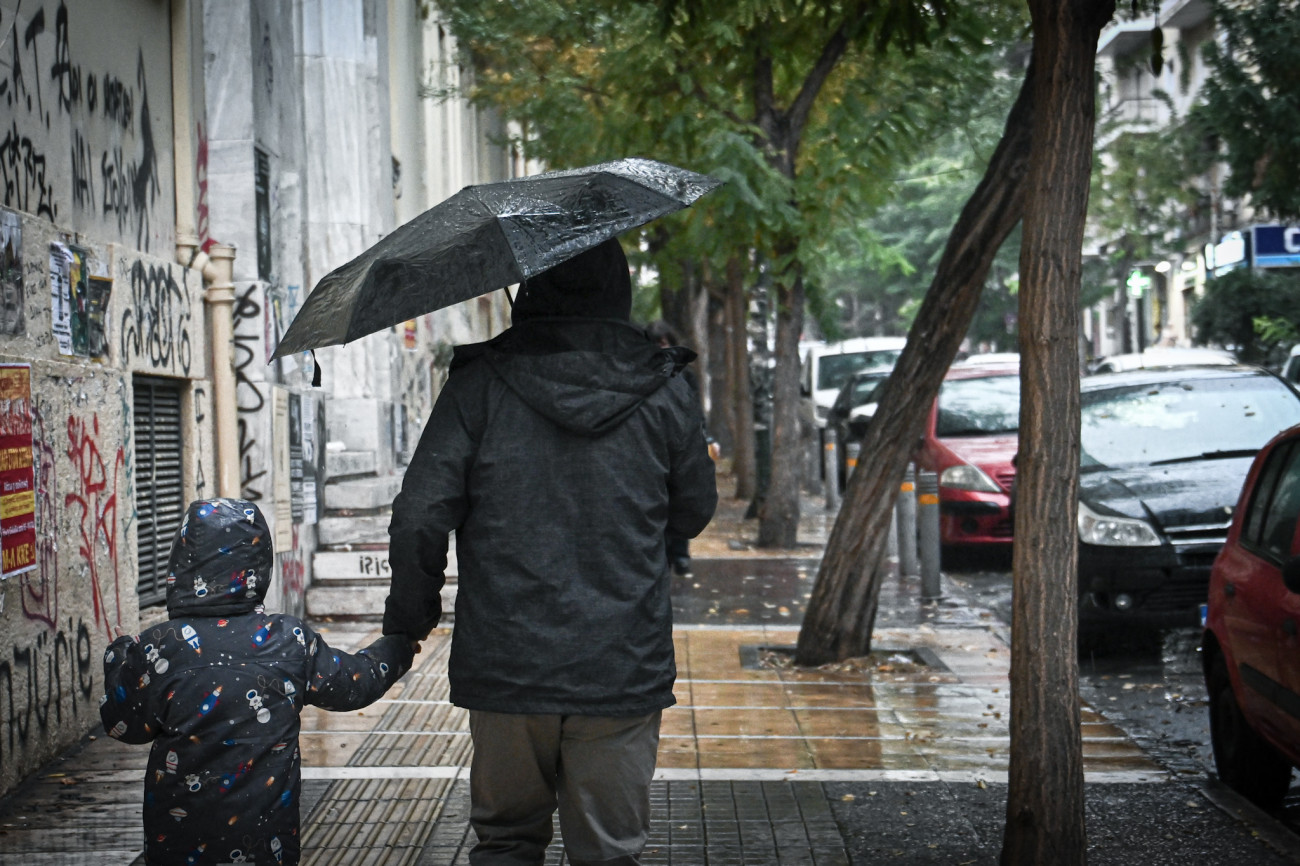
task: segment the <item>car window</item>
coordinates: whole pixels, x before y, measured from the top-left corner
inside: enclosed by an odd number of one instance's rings
[[[1251,456],[1279,431],[1300,422],[1300,402],[1289,388],[1273,377],[1259,376],[1184,380],[1086,391],[1081,396],[1081,438],[1083,466],[1127,466],[1197,459],[1207,456]]]
[[[1297,520],[1300,516],[1300,449],[1291,448],[1286,456],[1286,461],[1275,485],[1263,519],[1260,548],[1280,561],[1290,556]]]
[[[854,407],[877,401],[877,394],[887,377],[871,377],[857,380],[854,384],[850,403]]]
[[[1288,444],[1276,449],[1269,457],[1267,462],[1260,471],[1243,523],[1242,540],[1255,546],[1260,545],[1269,505],[1272,499],[1277,480],[1288,463],[1293,446]]]
[[[1018,375],[946,380],[939,391],[936,436],[967,436],[1017,432],[1019,417],[1020,383]]]
[[[841,387],[851,375],[859,371],[880,368],[890,368],[895,364],[901,354],[901,350],[880,350],[824,355],[819,359],[817,389],[822,390]]]

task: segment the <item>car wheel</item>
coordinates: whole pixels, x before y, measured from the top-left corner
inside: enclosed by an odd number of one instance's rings
[[[1289,761],[1279,753],[1249,725],[1237,702],[1223,656],[1217,656],[1211,666],[1207,683],[1209,698],[1211,737],[1215,762],[1220,778],[1232,788],[1265,809],[1274,809],[1279,806],[1290,785],[1292,767]]]

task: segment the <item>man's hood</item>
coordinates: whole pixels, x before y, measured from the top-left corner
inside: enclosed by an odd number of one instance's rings
[[[250,501],[218,498],[191,502],[172,546],[168,566],[167,608],[170,615],[233,616],[252,612],[265,598],[273,570],[273,551],[270,530],[260,510]]]
[[[579,318],[539,318],[520,323],[490,342],[457,348],[451,370],[481,356],[524,403],[560,427],[587,436],[598,436],[618,426],[647,398],[694,359],[695,353],[683,347],[659,347],[640,329],[620,320]]]

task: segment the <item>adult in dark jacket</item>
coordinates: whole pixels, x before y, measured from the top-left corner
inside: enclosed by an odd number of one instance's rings
[[[716,506],[716,485],[697,398],[679,373],[694,353],[659,347],[629,323],[631,293],[627,261],[613,239],[527,281],[514,305],[514,326],[489,343],[460,347],[394,503],[390,534],[391,585],[383,632],[421,639],[438,623],[449,533],[455,532],[459,578],[449,671],[452,703],[469,709],[475,753],[471,774],[472,823],[480,840],[470,856],[472,864],[542,864],[558,799],[563,841],[571,864],[635,864],[645,843],[660,710],[673,704],[674,660],[665,529],[692,538],[706,526]]]
[[[152,743],[145,781],[145,859],[150,866],[247,862],[293,865],[299,862],[299,713],[307,703],[334,710],[357,709],[375,701],[410,667],[413,647],[403,638],[385,637],[354,655],[332,650],[320,636],[295,616],[264,613],[262,606],[273,570],[272,535],[255,504],[243,500],[216,499],[191,503],[170,552],[167,595],[168,621],[136,637],[122,636],[109,645],[104,657],[105,693],[99,711],[108,735],[128,743]]]

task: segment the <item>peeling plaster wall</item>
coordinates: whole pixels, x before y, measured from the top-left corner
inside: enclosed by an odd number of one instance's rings
[[[182,382],[183,485],[188,496],[210,496],[215,475],[210,390],[206,382],[208,349],[199,273],[115,243],[97,243],[31,214],[21,214],[23,330],[0,336],[0,362],[31,364],[37,568],[0,581],[0,792],[77,740],[98,721],[102,653],[117,627],[138,632],[141,621],[163,617],[160,607],[140,611],[137,592],[138,509],[132,380],[136,372]],[[61,354],[53,332],[50,268],[51,245],[75,242],[85,254],[86,269],[113,282],[103,319],[106,353],[102,361]]]

